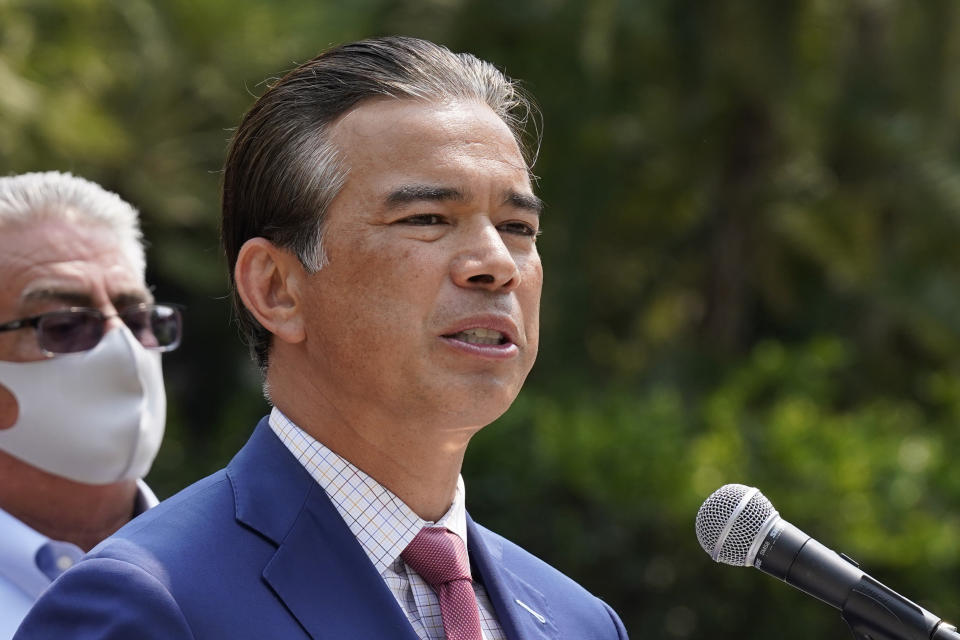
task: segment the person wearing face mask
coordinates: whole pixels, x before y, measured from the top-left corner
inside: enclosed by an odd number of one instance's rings
[[[145,257],[137,211],[118,196],[89,181],[63,173],[45,171],[0,178],[0,640],[10,638],[34,601],[53,579],[77,561],[80,556],[158,500],[143,481],[158,451],[164,430],[165,400],[160,354],[178,347],[182,321],[177,307],[155,303],[145,283]]]

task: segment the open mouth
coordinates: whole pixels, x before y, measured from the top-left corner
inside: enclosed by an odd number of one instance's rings
[[[485,328],[472,328],[453,334],[444,337],[458,340],[470,344],[488,346],[506,345],[511,341],[501,332]]]

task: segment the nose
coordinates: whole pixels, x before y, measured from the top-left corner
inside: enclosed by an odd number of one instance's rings
[[[106,302],[97,306],[98,310],[104,315],[105,321],[104,332],[106,332],[119,327],[124,326],[124,321],[118,316],[118,311],[113,304],[109,302]]]
[[[452,262],[451,268],[453,281],[460,287],[497,291],[512,291],[520,285],[521,277],[516,260],[504,242],[498,230],[489,221],[476,228],[466,231],[464,245]]]
[[[105,319],[103,330],[105,334],[114,329],[124,326],[124,321],[118,316],[118,310],[113,302],[105,294],[102,298],[98,297],[94,300],[93,306],[104,315]]]
[[[117,316],[113,316],[106,319],[105,327],[104,331],[106,332],[116,328],[124,326],[124,322]]]

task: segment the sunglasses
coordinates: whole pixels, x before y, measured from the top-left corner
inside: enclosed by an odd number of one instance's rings
[[[179,345],[182,333],[182,319],[179,309],[169,304],[149,304],[145,303],[126,308],[115,315],[107,315],[96,309],[76,308],[50,312],[17,320],[0,325],[0,332],[9,331],[30,327],[36,329],[38,344],[47,356],[87,351],[95,347],[105,335],[105,320],[118,316],[145,348],[158,351],[171,351]]]

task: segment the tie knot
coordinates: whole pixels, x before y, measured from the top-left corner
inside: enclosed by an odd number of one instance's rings
[[[424,527],[416,536],[401,554],[402,560],[411,567],[433,588],[457,580],[471,580],[471,575],[466,548],[459,536],[442,527]]]

